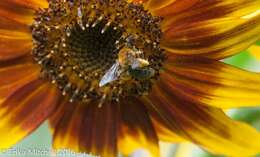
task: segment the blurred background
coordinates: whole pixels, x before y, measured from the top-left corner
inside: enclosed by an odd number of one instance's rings
[[[51,148],[51,135],[46,122],[38,129],[32,134],[12,148],[4,153],[0,153],[0,157],[52,157],[56,156],[59,157],[82,157],[88,155],[76,154],[67,150],[55,155],[49,151]],[[164,157],[222,157],[215,155],[211,154],[190,143],[176,144],[165,143],[161,142],[160,144],[161,150],[161,156]],[[255,45],[251,46],[248,50],[244,51],[237,55],[227,59],[223,60],[225,62],[250,71],[260,72],[260,41],[255,44]],[[260,131],[260,107],[258,108],[252,108],[234,109],[227,111],[227,114],[234,119],[238,120],[243,121],[255,127]],[[131,157],[147,157],[147,153],[144,151],[136,151]],[[36,152],[27,153],[28,150]],[[260,157],[260,155],[256,156]]]

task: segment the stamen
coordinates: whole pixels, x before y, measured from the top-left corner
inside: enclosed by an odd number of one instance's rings
[[[100,16],[92,25],[92,28],[96,26],[98,23],[102,21],[103,17],[104,16]]]
[[[109,21],[102,30],[101,33],[102,34],[106,33],[105,32],[111,24],[111,21]]]

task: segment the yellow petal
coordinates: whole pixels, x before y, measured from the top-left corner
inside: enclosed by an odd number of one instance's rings
[[[165,64],[164,69],[165,70],[161,75],[161,81],[167,82],[169,87],[173,88],[175,91],[175,93],[187,99],[206,105],[214,106],[220,108],[231,108],[251,106],[258,106],[260,103],[260,85],[260,74],[243,70],[221,62],[217,61],[210,60],[204,59],[172,59],[168,58],[168,64]]]
[[[147,6],[147,7],[151,13],[157,16],[165,16],[170,15],[177,14],[187,9],[188,9],[199,1],[200,0],[159,0],[161,1],[155,0],[149,0]]]
[[[180,96],[175,93],[175,89],[173,89],[169,86],[167,82],[161,82],[153,88],[153,91],[143,100],[148,104],[150,113],[151,113],[159,119],[165,120],[163,121],[170,126],[171,131],[177,134],[185,139],[190,141],[200,146],[209,151],[214,153],[221,154],[229,156],[252,156],[260,152],[260,133],[255,129],[246,124],[236,121],[230,119],[222,110],[212,107],[205,106],[193,101],[187,100],[183,97]]]
[[[69,101],[64,100],[59,106],[52,116],[48,119],[51,125],[51,129],[53,132],[53,148],[56,149],[61,149],[66,148],[78,152],[80,151],[79,142],[80,137],[79,137],[81,126],[82,120],[83,122],[84,115],[82,112],[83,107],[77,104],[73,104],[68,102]]]
[[[211,1],[199,1],[184,11],[177,14],[166,16],[163,21],[162,28],[164,33],[161,45],[163,48],[174,54],[182,56],[188,56],[205,57],[217,59],[221,59],[235,54],[247,48],[254,43],[260,38],[260,0],[250,0],[245,2],[244,0],[215,0]]]
[[[259,60],[260,58],[260,45],[254,45],[252,46],[247,50],[255,57],[255,58]]]
[[[5,101],[0,104],[0,139],[1,137],[0,148],[2,149],[6,149],[12,146],[36,129],[49,115],[53,110],[55,108],[58,97],[56,88],[39,80],[35,80],[25,85],[8,97]]]
[[[152,120],[154,128],[155,128],[157,134],[160,141],[174,143],[186,142],[186,140],[170,130],[170,126],[167,126],[164,121],[156,119],[157,118],[156,116],[154,117],[151,115]]]
[[[121,111],[121,120],[118,145],[120,152],[127,156],[135,151],[139,149],[145,149],[149,152],[149,156],[152,157],[159,157],[159,148],[158,143],[159,141],[157,135],[155,131],[152,123],[145,107],[140,101],[134,98],[128,98],[130,99],[120,103],[121,105],[120,109]]]
[[[93,102],[89,104],[71,103],[64,101],[50,118],[50,122],[53,132],[53,148],[58,150],[61,149],[70,149],[77,152],[95,155],[105,157],[115,157],[117,154],[117,132],[119,121],[118,113],[119,115],[119,109],[117,104],[105,104],[100,108],[96,102]]]

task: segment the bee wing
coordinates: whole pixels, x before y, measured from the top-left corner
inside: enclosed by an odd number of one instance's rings
[[[99,86],[101,87],[109,83],[118,79],[120,74],[120,66],[119,62],[116,62],[116,63],[112,65],[112,66],[105,74],[102,78],[100,82],[99,81]]]

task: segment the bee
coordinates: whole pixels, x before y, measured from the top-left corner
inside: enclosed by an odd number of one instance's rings
[[[145,80],[150,78],[155,75],[155,70],[149,67],[150,64],[148,60],[144,59],[144,55],[142,51],[136,49],[132,49],[128,47],[125,47],[120,50],[118,54],[118,58],[116,61],[100,80],[99,85],[100,87],[104,86],[109,83],[117,80],[124,77],[124,78],[128,77],[133,78],[139,80]]]

